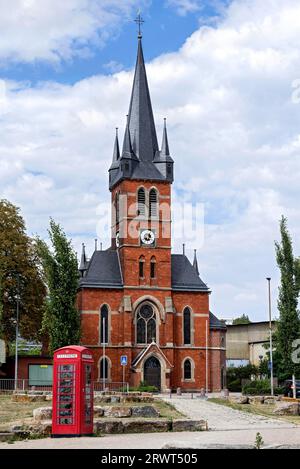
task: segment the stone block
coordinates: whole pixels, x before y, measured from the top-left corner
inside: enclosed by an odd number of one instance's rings
[[[122,421],[118,420],[112,420],[100,419],[102,420],[95,421],[94,424],[94,433],[111,434],[119,434],[124,432],[124,429]]]
[[[108,407],[104,408],[104,413],[105,417],[116,418],[127,418],[131,416],[131,411],[132,413],[131,407],[119,406],[110,406],[112,407]]]
[[[274,396],[265,396],[264,399],[264,404],[269,405],[275,404],[276,400],[276,397]]]
[[[25,402],[23,403],[39,402],[46,401],[46,396],[44,395],[38,395],[20,394],[13,394],[12,397],[12,402]]]
[[[123,422],[124,428],[124,433],[147,433],[166,432],[170,431],[171,427],[171,422],[165,419],[157,420],[141,420],[134,419],[128,420]]]
[[[208,426],[207,421],[203,420],[196,420],[178,419],[174,419],[172,423],[172,431],[175,432],[179,432],[190,431],[188,432],[197,431],[206,431],[208,430]]]
[[[119,403],[120,401],[120,396],[111,396],[111,403]]]
[[[99,406],[94,406],[94,417],[96,418],[105,416],[104,415],[104,408]]]
[[[132,408],[132,417],[136,417],[151,418],[156,418],[160,417],[160,413],[152,406],[137,406]]]
[[[264,398],[265,400],[264,396],[249,396],[249,404],[257,405],[258,404],[263,404],[264,402]]]
[[[247,396],[229,396],[229,402],[231,402],[237,404],[248,404],[249,402],[249,397]]]
[[[33,410],[33,417],[34,421],[52,420],[52,407],[42,407]]]
[[[96,404],[109,403],[111,402],[111,398],[110,396],[96,395],[94,399],[94,403]]]
[[[0,442],[12,441],[11,440],[13,439],[14,435],[14,433],[12,432],[3,432],[1,433],[0,431]]]
[[[300,407],[299,403],[295,402],[276,402],[275,405],[275,409],[273,410],[273,414],[278,415],[289,415],[296,416],[300,414]]]

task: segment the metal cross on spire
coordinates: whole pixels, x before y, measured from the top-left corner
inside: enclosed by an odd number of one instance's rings
[[[138,11],[138,14],[136,19],[134,20],[138,26],[138,30],[139,34],[138,37],[139,39],[142,38],[142,26],[145,22],[141,15],[141,11]]]

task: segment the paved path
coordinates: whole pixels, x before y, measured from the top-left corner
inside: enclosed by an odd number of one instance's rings
[[[208,421],[209,430],[240,430],[257,429],[258,432],[262,429],[275,428],[281,429],[288,428],[300,428],[298,426],[279,419],[266,417],[236,410],[227,407],[194,397],[194,399],[191,399],[186,396],[170,398],[167,398],[162,396],[163,400],[172,404],[182,413],[192,419],[203,419]]]
[[[8,449],[107,449],[162,449],[167,445],[178,448],[198,448],[215,447],[219,445],[234,446],[244,446],[254,445],[257,430],[251,429],[246,430],[197,432],[139,434],[115,435],[111,435],[98,438],[50,439],[22,441],[12,444],[0,443],[0,450]],[[284,429],[271,429],[261,430],[264,441],[267,446],[296,445],[300,448],[300,427],[296,428]]]

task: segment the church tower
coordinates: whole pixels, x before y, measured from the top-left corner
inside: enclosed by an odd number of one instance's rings
[[[101,386],[118,387],[123,378],[123,371],[120,361],[125,354],[129,363],[125,371],[125,380],[133,387],[145,382],[163,391],[180,388],[196,391],[205,388],[215,390],[221,389],[225,366],[225,325],[209,312],[209,300],[210,290],[200,277],[196,252],[193,265],[185,254],[172,254],[171,223],[171,191],[174,178],[174,162],[170,154],[166,118],[163,127],[162,143],[159,147],[148,83],[142,44],[141,32],[138,38],[137,58],[128,114],[122,146],[119,141],[119,131],[116,132],[112,163],[109,169],[109,189],[111,193],[112,216],[111,227],[111,246],[105,251],[96,249],[89,261],[84,246],[81,259],[78,301],[82,325],[82,344],[91,349],[97,365],[95,372]],[[105,356],[103,350],[105,344]]]
[[[134,80],[123,143],[122,154],[119,150],[118,133],[116,137],[112,164],[109,170],[109,186],[112,196],[112,248],[118,250],[122,271],[125,286],[136,287],[141,286],[171,288],[171,185],[173,181],[173,170],[174,162],[170,155],[166,124],[166,120],[164,126],[162,146],[159,148],[143,54],[142,39],[139,34],[137,57]]]

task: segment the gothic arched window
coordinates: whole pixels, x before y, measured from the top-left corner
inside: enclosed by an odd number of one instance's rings
[[[140,188],[138,191],[138,198],[137,196],[138,202],[138,215],[146,216],[146,196],[144,188]]]
[[[100,343],[103,344],[107,344],[108,342],[108,329],[109,331],[108,324],[109,319],[108,314],[108,307],[107,305],[103,305],[101,308],[100,313],[100,325],[99,329],[100,333]]]
[[[140,309],[137,315],[137,333],[136,342],[139,344],[149,344],[153,341],[156,341],[156,317],[155,313],[153,309],[149,304],[144,304]]]
[[[192,365],[190,360],[188,359],[186,359],[184,363],[184,380],[191,380],[192,378]]]
[[[158,199],[157,192],[155,189],[151,189],[149,195],[149,216],[152,217],[157,217],[158,213]]]
[[[185,308],[183,314],[183,333],[184,345],[190,345],[191,343],[191,312],[189,308]]]

